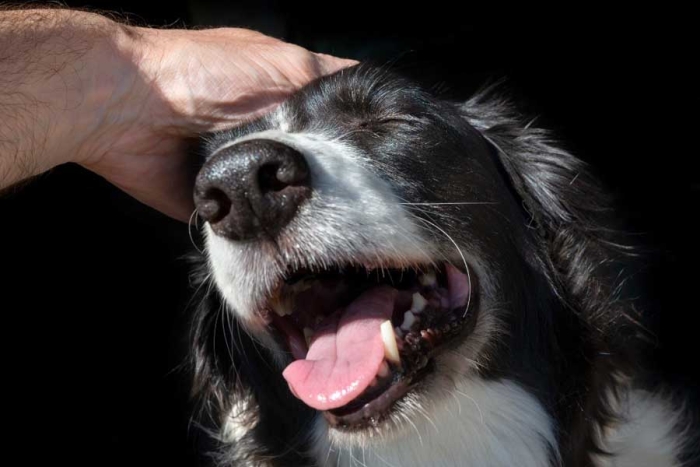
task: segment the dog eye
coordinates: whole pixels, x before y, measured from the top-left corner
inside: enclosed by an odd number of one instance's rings
[[[359,128],[375,129],[378,127],[389,126],[410,125],[416,122],[413,119],[405,117],[388,117],[384,118],[380,118],[371,120],[366,120],[359,122]]]
[[[395,118],[387,118],[379,120],[377,123],[382,124],[408,124],[412,123],[412,120],[405,118],[399,118],[393,117]]]

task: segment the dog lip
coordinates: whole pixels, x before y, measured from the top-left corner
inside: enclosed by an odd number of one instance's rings
[[[401,362],[400,366],[390,365],[392,371],[390,379],[380,380],[379,385],[369,388],[355,400],[343,406],[321,412],[332,427],[347,431],[358,430],[380,424],[392,411],[395,405],[428,374],[435,355],[442,352],[444,348],[469,335],[472,331],[476,321],[477,309],[478,287],[470,267],[465,269],[454,267],[468,277],[470,291],[467,309],[465,313],[460,312],[461,308],[453,308],[451,312],[445,313],[426,323],[427,327],[421,328],[414,328],[403,336],[403,348],[401,352]],[[325,276],[323,271],[297,270],[288,276],[287,286],[303,287],[302,283],[303,275],[312,274],[316,280]],[[441,281],[446,281],[448,264],[439,269]],[[275,320],[282,321],[283,317],[275,316]]]
[[[395,373],[392,381],[383,391],[376,393],[372,398],[363,400],[361,404],[353,403],[337,409],[322,412],[323,416],[334,429],[346,431],[354,431],[370,427],[377,427],[387,418],[391,415],[395,405],[400,401],[423,380],[429,377],[434,365],[433,357],[444,350],[444,348],[451,345],[462,336],[468,336],[473,331],[478,313],[478,307],[473,300],[461,323],[453,325],[451,335],[443,339],[441,343],[434,347],[413,353],[416,360],[409,374]],[[426,339],[419,340],[416,344],[426,347],[432,345]]]
[[[400,378],[397,382],[393,383],[384,391],[380,393],[373,399],[354,410],[343,410],[339,409],[326,411],[322,412],[324,417],[333,428],[340,429],[356,429],[368,425],[375,425],[380,422],[381,418],[392,407],[394,403],[402,398],[411,388],[414,383],[412,379],[404,378]]]

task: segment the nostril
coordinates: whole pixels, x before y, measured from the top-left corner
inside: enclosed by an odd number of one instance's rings
[[[198,212],[203,218],[211,224],[217,223],[218,222],[227,216],[231,209],[231,202],[228,196],[221,190],[217,188],[209,188],[204,194],[201,200],[198,204]]]
[[[262,165],[258,171],[258,183],[262,194],[281,191],[287,187],[301,185],[307,183],[309,174],[307,165],[299,162],[293,159],[290,163],[270,162]]]
[[[236,241],[275,237],[297,214],[300,207],[312,194],[312,171],[304,155],[290,146],[269,140],[252,140],[234,144],[216,153],[205,162],[197,177],[195,185],[194,200],[200,217],[207,222],[216,235]]]
[[[289,185],[280,179],[279,174],[282,165],[278,163],[268,163],[259,168],[258,175],[258,184],[262,193],[264,194],[270,192],[280,191]]]

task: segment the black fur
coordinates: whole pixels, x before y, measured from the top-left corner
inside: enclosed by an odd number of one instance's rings
[[[293,466],[309,465],[311,461],[304,455],[302,447],[306,441],[298,429],[311,424],[312,412],[292,396],[280,373],[273,368],[268,351],[256,342],[225,309],[221,299],[217,293],[200,286],[197,295],[199,305],[193,320],[192,337],[193,348],[192,361],[195,376],[192,395],[199,401],[194,418],[212,439],[215,445],[205,447],[211,449],[215,465],[229,465],[233,462],[252,461],[274,457],[279,459],[280,465]],[[221,440],[218,432],[226,414],[230,412],[234,397],[251,393],[258,407],[255,416],[258,421],[256,428],[249,433],[241,445],[228,445]],[[202,285],[206,282],[199,272],[197,281]]]
[[[620,387],[623,376],[647,383],[640,352],[649,338],[644,316],[636,307],[634,281],[637,255],[620,229],[621,222],[609,198],[584,163],[556,145],[546,131],[534,127],[492,90],[486,90],[462,105],[446,101],[383,69],[359,66],[309,85],[290,100],[292,131],[301,131],[319,123],[340,133],[360,129],[347,140],[391,166],[394,170],[377,169],[395,188],[403,199],[435,202],[462,199],[498,200],[498,206],[476,210],[446,207],[429,215],[457,238],[467,229],[492,270],[503,276],[502,302],[513,305],[499,316],[508,331],[493,346],[484,378],[513,378],[538,398],[554,418],[563,466],[592,467],[591,454],[603,452],[595,433],[616,419],[606,396]],[[277,465],[309,465],[304,436],[314,414],[291,395],[267,351],[246,334],[224,306],[215,287],[206,280],[207,265],[201,264],[198,307],[193,324],[194,393],[215,432],[238,394],[251,394],[259,411],[257,426],[239,446],[220,446],[219,463],[272,458]],[[225,141],[250,132],[266,129],[266,120],[262,119],[232,131],[210,136],[205,153]],[[415,185],[399,182],[422,176]],[[479,154],[463,160],[465,154]]]

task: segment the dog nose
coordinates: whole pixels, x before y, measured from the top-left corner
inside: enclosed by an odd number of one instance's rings
[[[309,167],[303,155],[289,146],[270,140],[250,140],[222,150],[210,158],[204,165],[197,176],[194,193],[195,203],[200,216],[208,222],[216,234],[237,241],[248,240],[265,237],[273,237],[294,218],[300,206],[311,194],[310,174]]]

